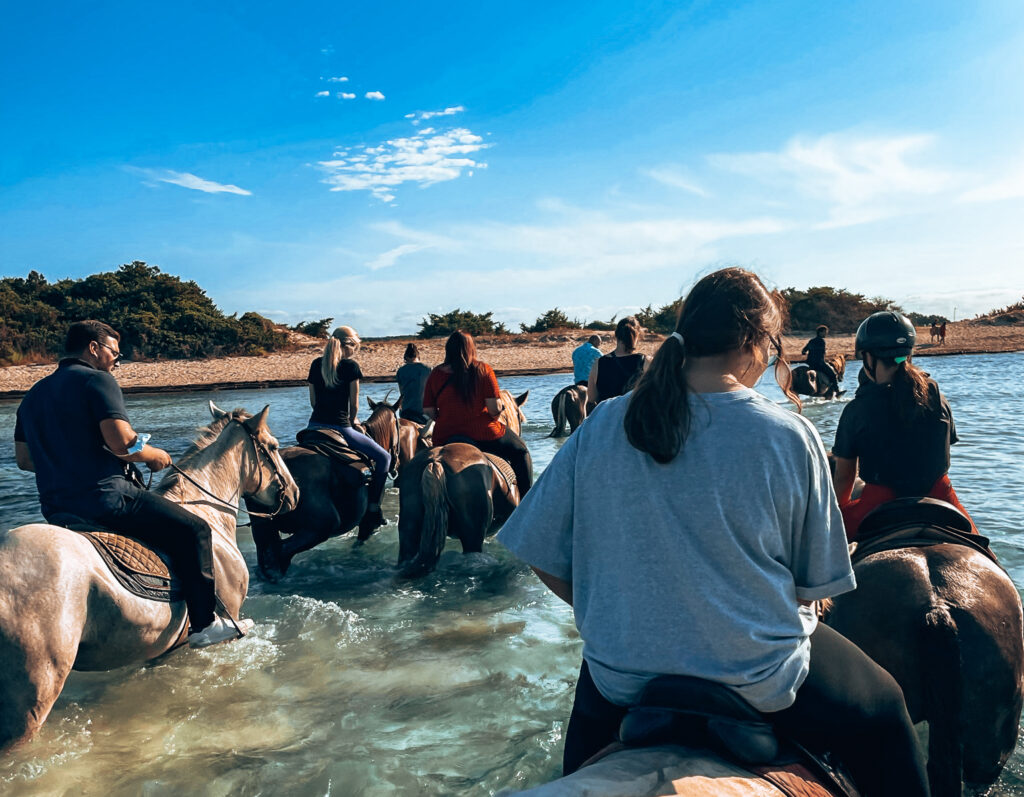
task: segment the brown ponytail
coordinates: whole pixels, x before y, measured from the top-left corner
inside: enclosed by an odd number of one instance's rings
[[[897,414],[901,421],[910,421],[920,416],[930,408],[932,400],[930,394],[928,377],[908,359],[900,364],[892,381]],[[888,360],[889,365],[895,364],[895,360]]]
[[[742,268],[732,267],[714,272],[699,280],[682,303],[675,327],[675,334],[663,342],[631,396],[624,421],[625,432],[631,445],[650,454],[659,463],[668,463],[677,456],[689,432],[691,423],[686,376],[687,358],[718,355],[771,340],[779,351],[775,371],[776,379],[788,399],[800,408],[800,402],[791,388],[791,375],[778,341],[785,318],[786,304],[780,293],[769,291],[755,274]]]

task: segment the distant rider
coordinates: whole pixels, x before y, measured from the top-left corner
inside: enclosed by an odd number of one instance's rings
[[[627,316],[619,321],[615,329],[616,349],[595,361],[588,376],[588,391],[587,404],[588,412],[599,403],[613,397],[629,392],[647,366],[647,356],[635,351],[642,334],[642,327],[634,316]]]
[[[838,397],[846,392],[840,389],[837,374],[833,367],[826,360],[826,338],[829,330],[826,325],[819,325],[816,330],[816,336],[808,341],[800,353],[806,354],[806,363],[809,368],[825,375],[831,388]]]
[[[58,515],[69,515],[136,538],[169,554],[174,572],[181,579],[192,630],[188,638],[191,647],[203,647],[242,636],[254,626],[251,620],[232,621],[214,613],[215,599],[211,530],[206,521],[168,499],[132,484],[126,477],[126,463],[144,462],[151,471],[159,471],[173,464],[168,452],[147,444],[148,435],[138,435],[130,425],[121,389],[111,372],[121,359],[118,333],[102,321],[88,320],[71,324],[65,342],[66,357],[59,362],[56,371],[33,385],[18,407],[15,434],[16,461],[20,469],[35,472],[42,512],[49,522],[66,520]]]
[[[445,343],[445,362],[434,368],[427,381],[423,401],[425,415],[435,421],[433,444],[440,447],[456,436],[468,439],[484,452],[494,454],[508,461],[515,473],[520,495],[524,495],[533,484],[532,460],[525,442],[499,419],[502,409],[498,382],[491,365],[477,359],[475,344],[471,335],[460,330],[452,333]]]
[[[834,480],[848,538],[854,540],[864,516],[878,505],[899,497],[928,496],[949,502],[967,514],[954,491],[947,474],[950,463],[950,446],[958,440],[951,410],[937,383],[912,364],[911,357],[917,331],[907,318],[897,312],[885,311],[872,314],[859,326],[856,337],[856,356],[863,361],[861,385],[841,415],[833,448],[836,466]],[[851,500],[851,493],[858,471],[865,484],[859,499]]]
[[[396,377],[400,392],[401,402],[400,417],[421,424],[426,424],[429,419],[423,414],[423,394],[426,383],[431,371],[430,367],[420,361],[418,348],[415,343],[408,343],[404,355],[404,364],[397,370]]]
[[[573,350],[572,357],[575,385],[584,386],[588,384],[590,372],[593,365],[602,355],[600,348],[602,341],[600,335],[594,334],[589,337],[587,341]]]
[[[310,403],[313,409],[307,428],[325,428],[338,431],[353,449],[368,456],[373,464],[373,475],[369,487],[368,505],[364,521],[372,528],[387,525],[381,510],[381,502],[391,464],[391,454],[363,432],[356,429],[359,394],[359,381],[363,375],[358,364],[353,358],[361,345],[361,339],[352,327],[342,326],[335,329],[325,348],[323,355],[312,361],[308,376]]]

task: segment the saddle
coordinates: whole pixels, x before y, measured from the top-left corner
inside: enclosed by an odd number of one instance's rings
[[[138,540],[115,532],[68,513],[62,513],[50,518],[51,523],[79,533],[90,542],[121,586],[138,597],[167,603],[182,600],[183,595],[179,581],[171,576],[166,556]]]
[[[372,477],[372,461],[365,455],[351,448],[341,433],[334,429],[303,429],[296,435],[297,445],[327,457],[344,468],[340,471],[350,477],[345,479],[354,485],[368,484]]]
[[[892,500],[879,506],[866,515],[857,534],[857,540],[851,546],[851,560],[855,563],[874,553],[910,547],[927,547],[933,545],[950,543],[969,547],[984,554],[998,565],[998,560],[990,548],[988,538],[972,532],[971,522],[959,509],[945,501],[927,497],[911,497]]]
[[[455,435],[446,442],[451,443],[462,443],[474,446],[487,459],[500,476],[505,481],[510,493],[514,488],[518,493],[518,487],[516,477],[513,469],[508,461],[494,454],[482,451],[471,438],[459,435]]]
[[[709,747],[718,754],[766,780],[791,797],[830,797],[837,795],[856,797],[859,793],[846,774],[822,756],[815,755],[796,743],[781,736],[767,717],[756,710],[729,688],[720,684],[689,676],[670,675],[656,677],[645,686],[637,705],[629,709],[620,726],[619,735],[622,746],[637,747],[673,744],[691,747]]]

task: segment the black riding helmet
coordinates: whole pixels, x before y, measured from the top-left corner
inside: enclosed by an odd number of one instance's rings
[[[901,314],[893,311],[883,311],[874,313],[862,322],[857,330],[855,344],[855,357],[861,359],[864,352],[869,352],[875,356],[886,359],[905,358],[911,355],[916,339],[916,331],[911,321]]]

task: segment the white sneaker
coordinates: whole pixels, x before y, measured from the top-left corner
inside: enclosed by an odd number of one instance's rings
[[[189,646],[193,648],[201,648],[222,642],[233,640],[245,635],[254,627],[254,622],[250,619],[242,619],[237,621],[237,626],[229,619],[216,615],[213,622],[203,629],[189,635],[188,640]]]

